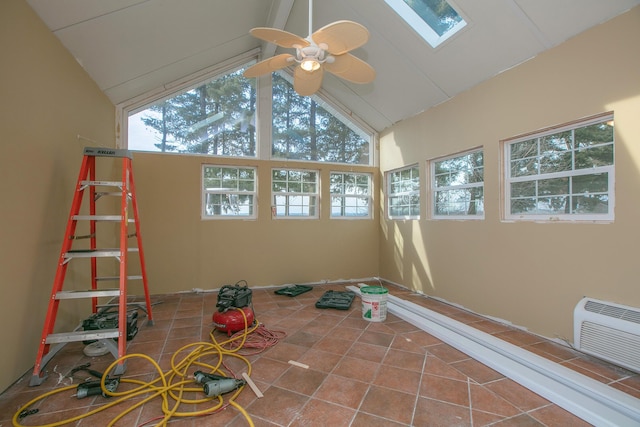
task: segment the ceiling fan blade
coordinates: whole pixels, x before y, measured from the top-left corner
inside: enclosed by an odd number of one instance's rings
[[[368,41],[369,36],[369,32],[363,25],[347,20],[341,20],[327,25],[314,32],[311,37],[315,43],[319,45],[323,43],[329,47],[325,50],[333,55],[341,55],[359,47],[363,45]]]
[[[282,47],[289,48],[298,47],[296,46],[305,47],[309,45],[309,41],[294,34],[289,32],[273,28],[261,27],[250,29],[250,34],[255,37]]]
[[[300,96],[309,96],[318,91],[321,86],[323,78],[323,71],[322,67],[314,71],[310,72],[304,70],[299,66],[295,68],[294,75],[294,89]]]
[[[363,83],[361,84],[372,82],[375,78],[375,70],[367,63],[351,54],[348,53],[336,56],[333,63],[325,62],[323,65],[327,71],[339,77],[354,83]]]
[[[293,55],[289,54],[282,54],[269,58],[255,64],[244,71],[243,75],[248,78],[257,77],[261,75],[270,73],[286,67],[294,63],[293,59]]]

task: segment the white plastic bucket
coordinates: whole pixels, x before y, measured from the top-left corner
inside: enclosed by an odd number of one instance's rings
[[[362,304],[362,313],[363,319],[374,322],[380,322],[386,320],[387,310],[387,301],[388,291],[386,288],[379,286],[366,286],[361,288],[360,288]]]

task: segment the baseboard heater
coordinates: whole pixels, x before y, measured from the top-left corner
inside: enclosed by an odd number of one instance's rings
[[[576,306],[574,310],[574,344],[577,349],[584,352],[626,368],[635,372],[640,372],[640,309],[632,307],[585,297]]]
[[[568,411],[594,426],[640,426],[640,400],[579,373],[472,327],[408,301],[390,295],[387,304],[389,312],[443,341]],[[359,288],[355,286],[346,287],[360,295]]]

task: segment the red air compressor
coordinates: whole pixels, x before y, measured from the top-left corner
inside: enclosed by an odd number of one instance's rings
[[[230,335],[235,332],[241,331],[245,329],[245,316],[246,318],[246,327],[254,326],[255,318],[251,303],[252,293],[245,281],[245,286],[240,286],[239,282],[234,285],[225,285],[220,289],[216,306],[218,309],[213,315],[213,322],[215,328]]]

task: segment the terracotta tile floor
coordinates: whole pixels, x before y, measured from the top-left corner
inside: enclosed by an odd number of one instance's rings
[[[287,334],[278,343],[259,353],[245,357],[251,362],[251,377],[265,397],[259,399],[247,385],[235,400],[257,426],[586,426],[585,422],[425,332],[390,314],[383,323],[363,320],[359,298],[355,299],[349,310],[317,309],[314,304],[326,290],[345,290],[342,285],[323,285],[296,297],[276,296],[271,289],[253,289],[253,302],[257,320],[272,332],[281,331]],[[91,358],[83,355],[81,342],[68,345],[48,363],[49,378],[39,387],[28,387],[31,371],[0,396],[0,426],[8,426],[17,409],[34,398],[52,390],[71,385],[69,390],[49,396],[31,406],[39,411],[22,419],[21,425],[44,425],[81,415],[116,400],[98,396],[81,399],[74,398],[75,387],[87,374],[77,373],[73,379],[66,376],[71,369],[85,363],[91,363],[91,369],[101,371],[114,361],[111,355]],[[145,326],[142,319],[139,332],[129,344],[128,353],[144,353],[158,362],[163,372],[170,370],[172,354],[187,345],[199,341],[211,343],[212,316],[217,299],[215,293],[154,295],[154,326]],[[638,375],[584,356],[560,345],[393,286],[387,286],[393,294],[454,318],[640,398],[640,379]],[[156,425],[161,414],[162,399],[157,398],[137,407],[144,397],[133,397],[125,402],[68,425],[102,427],[127,408],[134,408],[114,425],[119,426]],[[229,406],[213,415],[171,418],[169,426],[242,426],[250,425],[238,409]],[[131,358],[124,377],[147,382],[160,376],[144,359]],[[221,368],[227,376],[238,375],[249,368],[240,358],[224,355]],[[179,410],[185,413],[211,406],[218,401],[203,404],[183,400],[204,398],[200,391],[186,391]],[[241,351],[257,352],[256,344],[248,344]],[[210,365],[221,358],[217,354],[207,356]],[[308,369],[289,364],[290,360],[308,365]],[[218,342],[226,341],[226,335],[216,331]],[[223,395],[224,403],[229,404],[230,393]],[[122,383],[118,391],[133,387]]]

